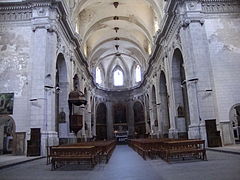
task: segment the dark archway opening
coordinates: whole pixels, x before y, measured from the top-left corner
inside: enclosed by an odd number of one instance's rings
[[[104,103],[100,103],[97,107],[96,116],[96,139],[99,140],[106,140],[107,138],[107,108],[105,104]]]
[[[144,138],[144,137],[146,133],[145,121],[144,110],[143,105],[139,102],[135,102],[133,108],[134,114],[134,118],[135,134],[135,138]]]
[[[67,69],[65,61],[63,54],[59,54],[57,58],[56,66],[55,87],[55,125],[55,129],[59,134],[59,123],[63,123],[65,122],[65,118],[63,121],[62,117],[62,114],[64,114],[69,111],[68,110],[67,104],[68,106],[68,90],[67,73]]]
[[[181,51],[178,49],[176,49],[173,55],[172,70],[174,93],[176,109],[176,124],[179,134],[178,132],[178,137],[181,138],[188,138],[188,133],[187,135],[188,127],[190,124],[189,110],[188,99],[187,88],[185,72],[184,63]]]
[[[155,87],[153,84],[152,89],[152,111],[153,123],[152,125],[153,135],[158,135],[158,121],[157,112],[157,108],[156,93]]]
[[[166,82],[166,78],[164,72],[161,72],[160,77],[160,98],[161,102],[160,107],[160,118],[162,123],[163,123],[161,127],[162,127],[162,132],[164,137],[169,137],[170,122],[169,113],[169,106],[168,95]]]

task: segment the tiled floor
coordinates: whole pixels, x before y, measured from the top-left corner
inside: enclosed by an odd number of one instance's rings
[[[0,180],[45,180],[47,179],[52,180],[74,180],[78,179],[83,180],[156,180],[198,180],[239,180],[240,174],[240,155],[231,154],[209,151],[207,153],[208,157],[208,161],[194,161],[196,162],[187,161],[168,164],[164,161],[160,159],[154,160],[148,160],[144,161],[139,155],[127,146],[123,145],[121,146],[117,146],[108,164],[99,164],[92,170],[79,170],[78,166],[71,167],[55,170],[57,171],[51,171],[50,165],[46,166],[46,159],[42,159],[11,167],[0,170]]]

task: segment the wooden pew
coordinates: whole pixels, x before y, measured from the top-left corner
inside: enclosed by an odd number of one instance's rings
[[[146,157],[151,155],[151,144],[155,142],[155,140],[151,139],[131,139],[133,140],[129,140],[129,146],[133,148],[137,153],[138,151],[138,154],[142,156],[145,161],[146,159]]]
[[[85,142],[81,142],[73,144],[65,145],[62,146],[94,146],[97,148],[99,159],[98,157],[99,161],[99,162],[104,159],[106,164],[109,160],[116,145],[116,141],[112,140],[108,141],[99,141]]]
[[[167,141],[163,142],[164,146],[164,150],[163,151],[164,153],[163,158],[168,162],[169,162],[169,158],[174,157],[182,157],[184,161],[184,157],[186,156],[195,157],[199,157],[200,159],[207,160],[205,145],[205,141],[204,140],[200,140],[188,139],[190,140],[185,140]]]
[[[116,141],[94,141],[92,142],[83,142],[72,144],[68,144],[57,146],[49,146],[47,152],[47,164],[52,163],[52,169],[56,169],[56,164],[58,164],[61,162],[74,161],[79,162],[82,160],[87,160],[91,163],[92,167],[94,164],[99,163],[104,159],[106,164],[108,162],[116,145]],[[96,163],[93,163],[93,161],[96,162]]]
[[[97,150],[95,146],[60,146],[56,147],[51,147],[51,156],[52,170],[56,169],[57,166],[63,163],[71,162],[75,162],[79,163],[83,161],[87,161],[90,163],[91,167],[95,167],[94,166],[97,162],[96,163]]]
[[[160,157],[168,162],[171,157],[181,157],[184,159],[185,156],[198,157],[199,157],[204,160],[206,160],[207,159],[205,146],[205,141],[203,140],[191,140],[193,139],[188,140],[172,139],[164,138],[160,138],[162,139],[133,139],[129,140],[129,146],[131,147],[146,160],[146,156],[150,157],[152,159],[157,156]]]

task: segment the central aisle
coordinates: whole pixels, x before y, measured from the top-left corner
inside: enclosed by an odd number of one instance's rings
[[[151,180],[160,180],[160,178],[156,171],[152,168],[148,161],[143,160],[141,156],[140,156],[134,151],[126,145],[120,145],[115,147],[117,148],[115,149],[109,162],[107,165],[105,165],[103,173],[100,179],[104,179],[104,180],[108,179],[121,180]],[[95,168],[98,169],[98,167]]]

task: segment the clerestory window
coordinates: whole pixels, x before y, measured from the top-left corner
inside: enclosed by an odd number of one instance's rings
[[[135,75],[136,79],[136,82],[140,82],[141,80],[141,69],[139,65],[137,65],[135,71],[136,69],[136,77]]]
[[[118,69],[119,70],[114,71],[114,85],[117,86],[123,86],[123,72]]]
[[[96,70],[96,83],[101,84],[102,82],[101,71],[99,67],[97,67]]]

